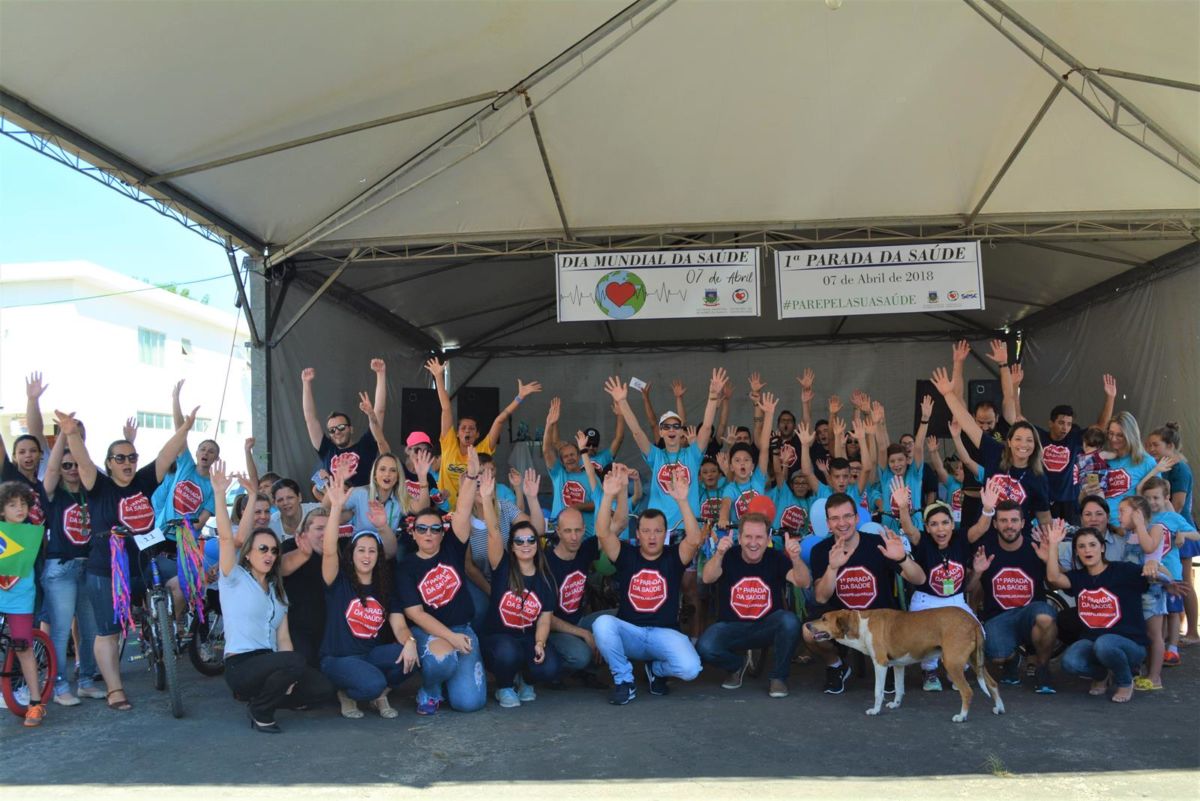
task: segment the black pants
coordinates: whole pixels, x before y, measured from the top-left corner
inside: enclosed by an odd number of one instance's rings
[[[307,665],[303,656],[294,651],[279,652],[260,650],[228,656],[225,661],[225,679],[237,697],[248,702],[254,718],[261,723],[274,722],[276,708],[296,708],[324,701],[333,695],[333,687],[324,675]],[[289,694],[287,689],[294,684],[295,688]]]
[[[289,627],[294,651],[302,656],[309,667],[319,670],[320,666],[319,650],[323,636],[323,632],[309,629],[302,626],[294,626],[289,620]]]

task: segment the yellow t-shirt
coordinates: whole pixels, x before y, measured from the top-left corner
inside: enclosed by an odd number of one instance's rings
[[[447,498],[451,513],[455,509],[461,476],[467,472],[467,460],[459,447],[456,428],[451,428],[441,438],[441,460],[438,487]],[[494,449],[485,437],[475,443],[476,452],[482,454],[494,454]]]

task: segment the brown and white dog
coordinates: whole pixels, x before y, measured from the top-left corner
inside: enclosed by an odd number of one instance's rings
[[[964,675],[964,665],[970,664],[984,693],[994,700],[993,714],[1002,714],[1005,710],[996,682],[986,670],[983,647],[984,637],[981,625],[968,613],[954,606],[913,612],[882,609],[857,611],[849,610],[829,612],[818,620],[806,624],[816,641],[833,640],[864,654],[873,661],[875,670],[875,704],[866,714],[877,715],[882,707],[887,668],[893,668],[895,683],[895,699],[887,704],[888,709],[899,709],[904,695],[904,667],[935,655],[942,657],[947,674],[961,696],[961,711],[951,719],[955,722],[966,721],[973,693]]]

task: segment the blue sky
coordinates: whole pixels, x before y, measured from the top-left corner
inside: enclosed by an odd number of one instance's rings
[[[209,278],[215,279],[190,285],[192,298],[210,295],[210,305],[233,312],[236,293],[224,249],[159,213],[5,136],[0,136],[0,262],[87,260],[124,274],[160,283],[193,281]]]

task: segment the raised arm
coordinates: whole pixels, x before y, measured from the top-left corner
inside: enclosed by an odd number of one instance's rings
[[[246,473],[248,482],[247,491],[257,492],[260,482],[260,478],[253,452],[254,447],[256,442],[254,437],[247,437],[244,442],[244,450]]]
[[[339,527],[338,523],[347,500],[348,491],[345,485],[345,473],[340,469],[334,472],[326,487],[325,495],[330,503],[330,514],[323,531],[322,543],[323,547],[321,567],[323,580],[326,586],[330,586],[336,581],[339,571],[339,551],[338,547]]]
[[[759,431],[758,440],[759,454],[757,468],[766,478],[769,474],[771,428],[768,423],[764,422]],[[762,393],[760,400],[757,403],[757,407],[767,421],[773,421],[778,402],[778,398],[770,392]]]
[[[921,402],[921,413],[919,425],[914,438],[912,458],[914,466],[919,467],[923,465],[925,455],[924,450],[920,447],[920,443],[924,442],[928,433],[929,425],[934,406],[933,396],[925,395]]]
[[[65,438],[69,449],[78,466],[81,484],[85,489],[90,490],[94,487],[98,473],[97,468],[91,458],[82,439],[74,413],[66,414],[56,409],[55,415],[61,438]]]
[[[44,490],[48,496],[53,496],[61,477],[61,465],[66,446],[66,437],[61,435],[56,438],[55,444],[50,452],[42,482]]]
[[[543,511],[538,497],[541,478],[537,471],[532,468],[527,468],[524,474],[522,486],[523,493],[529,508],[529,520],[539,535],[545,535],[546,529],[546,523]]]
[[[717,407],[721,400],[725,387],[728,383],[728,376],[724,368],[716,368],[712,372],[703,420],[697,436],[696,445],[701,452],[706,451],[712,435]]]
[[[704,540],[705,533],[695,516],[689,501],[690,481],[684,477],[684,471],[677,470],[672,472],[672,479],[669,495],[676,501],[681,513],[685,531],[685,536],[678,548],[678,556],[684,565],[690,565]]]
[[[612,562],[616,562],[620,552],[621,545],[618,534],[614,529],[612,521],[612,512],[613,504],[621,494],[625,493],[628,480],[628,467],[619,463],[614,463],[603,481],[603,498],[596,515],[595,530],[600,549]]]
[[[815,374],[811,368],[806,368],[801,376],[797,377],[797,381],[801,387],[801,397],[802,413],[801,422],[811,427],[813,422],[811,412],[811,406],[815,393],[813,388],[815,379]]]
[[[880,455],[879,463],[883,464],[886,460],[886,451],[891,442],[886,420],[886,411],[884,405],[878,401],[873,401],[871,417],[876,426],[875,437],[875,445],[876,453]]]
[[[359,409],[367,416],[370,432],[375,440],[380,453],[390,453],[391,449],[383,430],[383,422],[378,414],[377,407],[373,406],[367,393],[360,391],[359,396],[360,400]]]
[[[872,481],[878,462],[878,455],[875,448],[876,424],[871,416],[866,416],[860,421],[856,420],[853,433],[859,443],[861,465],[858,487],[860,494],[865,492],[868,484]]]
[[[1108,423],[1113,417],[1117,392],[1117,383],[1115,377],[1110,374],[1104,374],[1102,378],[1105,397],[1099,417],[1097,421],[1097,425],[1103,428],[1107,427]]]
[[[684,400],[684,396],[686,392],[686,386],[679,378],[672,380],[672,390],[675,403],[675,410],[681,422],[686,425],[686,412]]]
[[[452,528],[454,535],[458,537],[461,542],[465,543],[469,541],[471,530],[471,520],[475,496],[477,489],[476,485],[481,473],[478,455],[474,447],[470,446],[467,450],[467,472],[461,477],[456,506],[452,516]]]
[[[801,471],[804,475],[809,486],[813,488],[814,492],[819,488],[820,484],[813,467],[813,461],[811,455],[811,447],[815,439],[815,435],[810,428],[807,422],[802,421],[797,427],[797,435],[801,442],[800,457]]]
[[[845,439],[846,428],[843,420],[838,416],[831,416],[829,423],[833,458],[847,458]]]
[[[614,402],[612,408],[615,417],[614,434],[609,446],[609,452],[615,458],[623,442],[625,431],[625,419],[616,403]]]
[[[487,441],[493,449],[497,446],[502,428],[504,424],[527,397],[542,390],[541,384],[537,382],[524,383],[519,379],[517,379],[518,388],[517,393],[512,400],[500,413],[493,422],[487,436]]]
[[[432,375],[439,401],[441,413],[439,439],[453,428],[454,423],[450,399],[445,383],[445,364],[435,357],[428,360],[425,364],[425,369]]]
[[[1045,536],[1046,547],[1039,549],[1039,553],[1044,559],[1046,566],[1046,583],[1050,586],[1063,590],[1070,589],[1070,580],[1062,573],[1058,558],[1059,548],[1065,537],[1065,524],[1062,519],[1052,521]]]
[[[760,428],[764,425],[765,419],[759,407],[759,401],[766,384],[761,378],[761,374],[756,371],[749,376],[748,381],[750,389],[749,396],[754,409],[753,424],[751,428],[753,441],[757,442]]]
[[[893,502],[899,509],[899,517],[902,530],[914,547],[919,544],[921,537],[921,531],[914,525],[910,511],[911,499],[911,493],[902,477],[894,476],[891,482],[891,497]]]
[[[650,381],[645,383],[641,391],[643,402],[643,409],[646,419],[648,428],[653,432],[657,432],[657,415],[653,407],[650,395],[651,385]]]
[[[495,500],[495,491],[494,476],[489,472],[485,472],[480,475],[479,484],[479,489],[484,518],[487,529],[487,552],[489,564],[493,571],[498,568],[505,555],[505,545],[500,529]]]
[[[558,425],[561,409],[561,400],[558,396],[551,398],[545,424],[542,446],[543,459],[548,470],[552,470],[558,461],[557,445],[559,440],[558,433]]]
[[[965,474],[976,476],[980,473],[981,467],[977,461],[973,459],[967,450],[962,440],[962,430],[957,421],[952,419],[949,424],[952,441],[955,447],[955,452],[963,466]]]
[[[932,372],[932,381],[935,387],[943,396],[951,412],[953,419],[959,423],[963,432],[978,449],[984,433],[969,411],[963,400],[955,390],[952,380],[948,376],[944,367],[939,367]]]
[[[619,376],[610,376],[605,382],[604,389],[611,397],[622,415],[637,446],[644,456],[649,455],[652,444],[643,431],[638,423],[635,415],[628,402],[628,386],[620,380]]]
[[[992,339],[989,344],[990,350],[988,357],[997,367],[1002,394],[1002,405],[1001,412],[1005,420],[1011,424],[1017,422],[1018,417],[1016,391],[1009,368],[1010,362],[1007,343],[1001,339]]]
[[[923,568],[906,553],[901,538],[894,532],[885,528],[881,535],[883,541],[882,545],[877,546],[878,550],[885,556],[898,564],[900,572],[904,579],[915,586],[919,586],[925,583],[927,577]]]
[[[174,425],[177,430],[182,425],[184,420],[184,413],[183,413],[180,400],[182,387],[185,383],[185,379],[180,379],[174,386],[171,393],[172,401],[172,410]]]
[[[925,445],[928,455],[926,463],[931,465],[938,478],[939,482],[943,484],[948,483],[949,475],[945,467],[941,457],[938,438],[934,436],[927,436],[925,439]]]
[[[723,573],[723,560],[727,552],[733,545],[732,532],[727,532],[718,539],[716,547],[712,557],[707,560],[704,566],[701,577],[702,583],[710,585],[716,583]]]
[[[990,480],[981,488],[980,496],[982,509],[980,518],[970,527],[967,533],[968,543],[974,543],[984,536],[992,526],[993,519],[996,513],[996,505],[999,499],[999,494],[994,481]]]
[[[965,386],[963,378],[965,361],[971,353],[971,347],[965,339],[955,342],[952,351],[952,360],[951,383],[954,390],[960,399],[965,399]]]
[[[373,401],[373,410],[378,419],[380,428],[382,429],[386,414],[387,395],[386,364],[383,359],[373,358],[369,364],[376,377]],[[380,451],[385,452],[390,451],[381,444]]]
[[[233,530],[227,506],[223,503],[217,503],[215,517],[219,543],[219,568],[222,575],[228,576],[236,565],[238,546],[234,543]],[[230,485],[230,481],[226,474],[224,462],[217,460],[210,468],[210,479],[214,494],[220,497],[224,497]]]
[[[324,431],[316,410],[312,384],[315,379],[315,368],[308,367],[303,369],[301,374],[302,384],[302,411],[310,442],[314,450],[319,450],[324,435]]]
[[[43,453],[47,452],[49,448],[44,432],[44,421],[40,406],[40,398],[49,385],[43,382],[42,373],[34,371],[26,379],[26,427],[30,434],[36,438]]]
[[[175,461],[187,444],[187,436],[195,422],[199,406],[197,406],[184,419],[170,439],[165,443],[155,459],[156,477],[159,482],[163,481]]]

